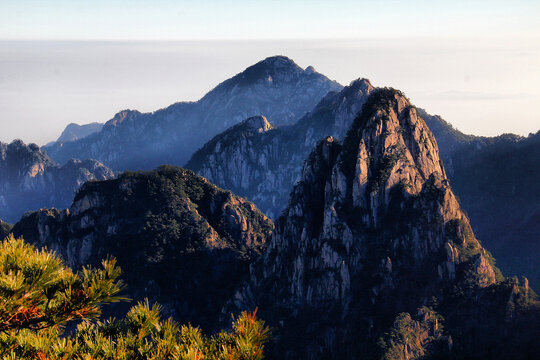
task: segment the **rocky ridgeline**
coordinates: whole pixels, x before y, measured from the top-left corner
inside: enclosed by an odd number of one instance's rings
[[[184,165],[195,151],[215,135],[249,117],[264,114],[269,120],[278,125],[293,123],[316,105],[329,91],[340,90],[342,86],[310,68],[305,70],[296,65],[292,60],[282,56],[274,56],[266,59],[248,68],[241,73],[221,83],[197,102],[181,102],[152,113],[144,113],[128,110],[119,113],[104,125],[101,131],[81,139],[65,143],[57,143],[46,148],[47,153],[57,162],[62,163],[73,157],[78,158],[94,158],[117,170],[149,169],[161,164]]]
[[[162,167],[155,171],[122,174],[118,179],[86,183],[77,194],[70,208],[65,210],[47,209],[25,215],[13,228],[13,233],[40,247],[45,246],[63,257],[69,266],[78,269],[86,265],[98,266],[103,259],[110,255],[115,256],[124,273],[123,278],[128,285],[127,295],[136,301],[146,298],[164,305],[168,314],[180,320],[212,328],[218,312],[240,282],[246,279],[249,263],[262,252],[273,227],[272,222],[251,203],[217,187],[188,170],[171,167]],[[113,315],[119,315],[128,304],[111,309]]]
[[[315,108],[291,126],[274,127],[263,117],[250,118],[216,136],[195,153],[186,166],[215,183],[253,201],[264,213],[273,218],[278,217],[286,205],[290,191],[301,175],[302,164],[318,141],[328,135],[343,138],[373,88],[367,79],[358,79],[342,90],[331,92],[320,101]]]
[[[513,281],[503,281],[490,256],[475,238],[467,217],[461,209],[451,189],[439,156],[436,141],[417,111],[401,93],[387,89],[379,89],[372,92],[342,143],[329,136],[319,143],[304,165],[301,179],[292,192],[287,209],[277,221],[271,241],[261,259],[251,266],[251,280],[238,291],[224,311],[260,306],[262,316],[278,328],[275,352],[285,358],[355,358],[361,354],[366,358],[413,359],[427,354],[441,356],[495,356],[502,334],[508,334],[508,317],[517,316],[516,303],[530,302],[529,293]]]
[[[24,212],[45,207],[55,207],[64,208],[70,204],[76,191],[84,182],[92,180],[104,180],[114,177],[114,172],[96,160],[87,160],[83,161],[72,159],[62,166],[58,165],[52,160],[35,144],[26,145],[20,139],[8,144],[0,143],[0,218],[12,222],[18,220]]]

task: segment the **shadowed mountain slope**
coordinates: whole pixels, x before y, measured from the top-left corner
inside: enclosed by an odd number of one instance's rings
[[[127,172],[113,180],[86,183],[77,194],[70,208],[65,210],[45,209],[25,215],[12,229],[15,236],[23,236],[25,240],[39,247],[45,246],[61,255],[71,267],[78,269],[87,264],[96,266],[109,255],[115,256],[124,273],[123,277],[128,286],[128,296],[136,301],[148,298],[165,306],[166,313],[180,320],[212,328],[222,305],[248,273],[248,266],[263,250],[273,227],[272,222],[251,203],[217,187],[187,169],[164,166],[154,171],[133,173]],[[113,314],[120,314],[130,305],[124,304],[112,308]]]

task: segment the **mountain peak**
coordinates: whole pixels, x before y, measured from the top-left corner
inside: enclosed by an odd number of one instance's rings
[[[308,66],[305,70],[306,73],[308,74],[312,74],[317,73],[317,72],[313,66]]]
[[[138,169],[146,169],[165,163],[181,165],[186,163],[190,156],[214,136],[252,116],[264,114],[268,120],[277,126],[294,123],[313,108],[330,91],[341,90],[343,86],[319,73],[304,70],[286,56],[275,56],[262,60],[219,84],[196,102],[179,102],[158,111],[142,114],[136,111],[128,110],[121,111],[106,123],[104,130],[87,137],[64,144],[57,144],[47,147],[47,152],[56,162],[63,163],[72,158],[95,158],[117,170]]]
[[[0,142],[0,161],[8,161],[6,162],[15,164],[19,161],[21,161],[27,166],[35,164],[42,164],[45,166],[49,166],[54,164],[47,154],[40,149],[38,145],[31,143],[27,145],[21,139],[14,139],[11,143],[7,144]],[[0,163],[0,168],[7,164]]]
[[[369,79],[363,78],[358,78],[350,82],[349,87],[352,88],[373,88],[373,86],[370,81]]]
[[[272,124],[263,116],[253,116],[243,121],[241,124],[247,127],[260,133],[262,133],[270,130],[274,128]]]
[[[203,326],[210,326],[210,319],[215,319],[222,303],[232,295],[234,288],[247,274],[250,259],[255,258],[265,247],[273,227],[273,223],[252,204],[228,191],[219,188],[189,170],[168,166],[162,166],[156,170],[148,172],[127,172],[112,180],[88,182],[77,192],[69,210],[44,209],[27,214],[14,226],[13,233],[29,242],[54,249],[71,267],[78,268],[87,265],[97,266],[108,253],[114,255],[125,272],[125,279],[130,285],[128,295],[136,301],[146,297],[151,301],[159,300],[171,314]],[[208,289],[214,289],[209,297]],[[169,276],[159,276],[165,273]]]
[[[21,215],[27,211],[52,206],[61,208],[69,204],[75,191],[85,182],[91,180],[104,180],[114,177],[114,172],[95,160],[69,160],[63,167],[56,164],[47,154],[35,144],[26,145],[22,140],[16,140],[9,144],[0,143],[0,217],[10,222],[19,219]]]
[[[104,124],[95,122],[88,124],[81,125],[74,123],[68,124],[56,142],[63,143],[77,140],[88,136],[101,130]]]
[[[305,335],[306,343],[298,345],[301,352],[313,345],[310,358],[323,358],[319,350],[329,323],[335,322],[334,335],[342,331],[360,331],[378,339],[396,315],[406,310],[421,307],[425,300],[439,295],[440,290],[463,286],[473,286],[480,291],[496,282],[496,271],[489,255],[475,238],[469,223],[450,187],[439,158],[435,139],[416,110],[401,92],[391,89],[377,89],[371,93],[351,127],[342,144],[330,137],[320,141],[304,164],[301,178],[291,193],[287,209],[278,220],[268,250],[252,268],[250,284],[236,295],[236,299],[246,299],[245,304],[258,304],[263,314],[282,326],[282,333],[294,332],[299,326],[314,329]],[[293,315],[306,311],[322,314],[320,323],[311,319],[309,324],[299,324]],[[335,339],[346,337],[337,335]]]
[[[259,81],[265,82],[269,84],[275,83],[276,81],[286,83],[292,81],[296,81],[299,76],[305,71],[294,62],[294,61],[287,57],[283,56],[273,56],[265,59],[247,68],[241,73],[234,77],[233,79],[237,79],[240,85],[247,85],[255,83]]]
[[[291,59],[286,56],[280,55],[276,55],[274,56],[268,57],[258,63],[261,63],[270,66],[290,66],[295,67],[297,66],[295,62]]]
[[[105,125],[108,126],[117,126],[127,121],[132,121],[136,118],[141,115],[140,111],[127,109],[117,112],[111,120],[107,121]]]

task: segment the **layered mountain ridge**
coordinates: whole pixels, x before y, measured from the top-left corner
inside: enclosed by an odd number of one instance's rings
[[[109,179],[115,176],[114,172],[96,160],[87,160],[83,161],[72,159],[62,166],[57,165],[52,159],[35,144],[26,145],[21,140],[16,140],[9,144],[0,143],[0,218],[12,222],[18,220],[25,211],[36,210],[43,207],[55,207],[64,208],[70,204],[77,189],[87,181]]]
[[[320,139],[330,135],[342,138],[346,133],[352,121],[373,89],[371,83],[365,79],[358,79],[340,91],[329,92],[312,110],[293,125],[277,127],[269,124],[264,125],[264,131],[254,131],[241,123],[216,136],[195,153],[186,166],[215,183],[255,202],[259,208],[269,216],[275,218],[280,214],[286,203],[290,191],[300,176],[303,162]]]
[[[540,186],[534,180],[539,159],[540,143],[533,134],[528,138],[507,134],[491,138],[463,134],[439,116],[428,114],[424,109],[417,109],[437,140],[441,157],[455,193],[460,197],[462,206],[469,214],[476,234],[496,256],[502,269],[508,274],[528,276],[534,285],[540,284],[540,271],[536,265],[536,260],[540,255],[540,230],[536,225],[539,211],[536,199],[540,198]],[[292,126],[278,126],[264,133],[248,132],[234,126],[226,131],[227,138],[217,135],[194,154],[186,166],[211,180],[217,184],[251,200],[271,218],[277,218],[286,207],[289,191],[300,178],[302,164],[317,141],[327,136],[343,139],[347,130],[366,98],[373,89],[366,79],[358,79],[339,92],[331,92],[308,114]],[[494,208],[497,214],[497,221],[492,218]],[[507,164],[511,164],[512,172],[508,169]],[[515,247],[514,240],[521,245]]]
[[[26,214],[12,229],[12,233],[39,247],[47,247],[63,257],[69,266],[78,269],[86,265],[98,266],[107,256],[115,256],[124,273],[123,278],[129,286],[126,294],[135,301],[147,298],[152,302],[157,301],[165,307],[166,313],[184,321],[212,328],[218,313],[237,285],[248,276],[248,264],[263,251],[273,227],[272,222],[249,202],[217,187],[191,171],[173,167],[164,166],[154,171],[133,173],[127,172],[112,180],[86,183],[77,194],[70,208],[64,210],[46,209]],[[129,305],[123,304],[112,308],[113,315],[120,313]]]
[[[214,320],[220,312],[228,323],[230,313],[259,307],[261,316],[274,327],[274,340],[269,349],[270,358],[289,359],[377,358],[392,359],[535,358],[540,351],[540,305],[526,278],[504,278],[479,240],[500,252],[499,263],[537,271],[538,205],[537,161],[540,157],[539,134],[525,138],[509,135],[493,138],[464,135],[440,118],[415,107],[399,90],[374,88],[367,79],[358,79],[343,89],[309,67],[303,70],[286,57],[270,57],[221,84],[196,103],[180,103],[148,115],[130,109],[117,113],[98,133],[48,148],[54,156],[98,156],[119,167],[145,168],[157,163],[181,161],[215,134],[185,165],[211,181],[185,169],[166,166],[147,172],[126,172],[117,179],[85,183],[68,210],[45,209],[27,214],[14,226],[0,221],[0,236],[11,232],[34,244],[55,250],[71,266],[96,265],[109,254],[117,257],[129,287],[129,296],[136,300],[146,297],[163,304],[167,315],[210,329],[218,328]],[[30,154],[15,162],[23,171],[5,181],[24,187],[27,195],[58,173],[59,166],[35,145],[16,144],[8,153]],[[92,167],[71,159],[71,169]],[[113,315],[123,312],[121,305],[110,310]],[[10,169],[12,162],[6,160],[0,170]],[[281,215],[274,225],[263,213],[274,219]],[[90,159],[97,169],[107,168]],[[324,87],[334,89],[323,96]]]
[[[500,358],[511,349],[498,343],[514,324],[508,325],[508,317],[518,318],[521,311],[529,311],[530,296],[527,282],[503,281],[491,258],[475,237],[466,216],[451,189],[439,156],[436,141],[418,112],[402,94],[390,89],[378,89],[373,91],[342,143],[329,136],[319,143],[304,165],[301,179],[292,192],[287,209],[278,220],[267,250],[251,268],[251,279],[235,296],[230,305],[238,310],[259,305],[263,317],[270,319],[280,334],[274,352],[282,358],[356,358],[361,354],[366,358],[412,359],[424,356],[449,358],[478,357]],[[522,349],[526,354],[536,339],[534,335],[522,340],[530,347]]]
[[[340,90],[342,86],[311,69],[302,69],[291,60],[282,56],[274,56],[266,59],[248,68],[241,73],[221,83],[197,102],[181,102],[152,113],[142,113],[131,110],[122,111],[106,123],[101,131],[79,140],[54,145],[46,148],[47,152],[56,162],[63,163],[72,157],[79,158],[94,158],[117,170],[126,170],[149,169],[161,164],[183,165],[195,151],[213,136],[233,125],[249,117],[263,114],[272,122],[279,125],[292,123],[314,107],[330,90]]]

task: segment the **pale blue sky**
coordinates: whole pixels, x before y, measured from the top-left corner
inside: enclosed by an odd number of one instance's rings
[[[130,0],[54,0],[50,1],[28,0],[0,0],[0,39],[53,39],[148,40],[252,39],[333,38],[428,36],[528,36],[540,34],[540,1],[534,0],[458,0],[448,1],[426,0],[391,0],[387,1],[363,0],[277,0],[223,1],[211,0],[183,1],[161,0],[152,1]]]
[[[0,0],[0,141],[10,141],[16,138],[40,144],[56,139],[67,123],[105,122],[118,111],[127,108],[152,111],[181,100],[197,100],[216,85],[265,57],[279,54],[289,56],[303,67],[312,65],[321,72],[345,85],[359,77],[369,78],[375,86],[391,86],[404,91],[416,105],[440,115],[464,132],[482,135],[497,135],[508,131],[524,135],[540,130],[540,116],[537,110],[540,99],[540,1],[482,1],[346,1],[281,0],[221,1],[125,1],[113,0],[77,1]]]

